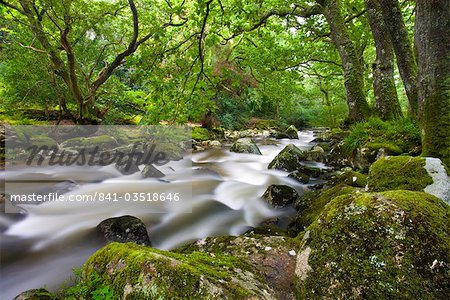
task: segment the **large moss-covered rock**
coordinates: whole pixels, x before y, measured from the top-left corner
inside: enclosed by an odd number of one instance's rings
[[[364,188],[366,186],[367,182],[367,178],[368,176],[359,172],[354,171],[350,169],[351,170],[345,170],[341,172],[338,173],[327,182],[327,186],[331,186],[329,187],[335,186],[340,184],[344,184],[349,186],[358,187]]]
[[[300,165],[301,161],[303,161],[305,157],[304,152],[294,145],[293,144],[289,144],[276,156],[268,166],[269,169],[276,169],[283,170],[289,172],[295,171]]]
[[[197,141],[206,141],[211,139],[211,135],[209,131],[205,128],[197,127],[192,127],[192,132],[191,130],[192,138],[193,139]]]
[[[297,259],[296,270],[298,299],[446,299],[450,290],[450,238],[448,230],[450,226],[450,208],[437,197],[421,192],[399,190],[377,193],[355,193],[338,197],[328,204],[318,219],[308,229],[309,237],[305,239]]]
[[[325,206],[331,201],[335,198],[339,196],[349,194],[358,191],[358,189],[342,184],[330,188],[323,191],[312,191],[301,196],[296,199],[294,203],[294,207],[298,212],[289,225],[289,230],[292,232],[297,233],[303,230],[308,226],[315,221],[322,212]]]
[[[298,251],[298,244],[293,239],[283,236],[259,235],[251,233],[239,236],[229,236],[213,237],[202,239],[176,250],[181,253],[189,253],[197,251],[208,253],[210,255],[224,254],[239,258],[244,260],[254,267],[258,272],[264,276],[268,283],[275,291],[275,295],[274,299],[294,299],[293,291],[293,282],[295,278],[295,257]]]
[[[54,300],[58,299],[55,295],[42,288],[38,289],[34,289],[23,292],[14,298],[14,300]]]
[[[282,208],[294,202],[298,195],[295,189],[286,185],[270,185],[265,192],[262,197],[264,199],[273,207],[278,208]]]
[[[247,153],[261,155],[261,153],[258,147],[253,141],[252,139],[248,138],[240,138],[234,143],[230,149],[231,152],[242,153]]]
[[[450,180],[446,168],[438,158],[401,156],[396,157],[387,157],[380,159],[371,166],[368,179],[368,191],[375,191],[398,190],[400,189],[420,191],[424,191],[437,197],[449,204],[450,204]]]
[[[326,154],[325,150],[321,147],[317,145],[311,149],[305,152],[305,160],[309,161],[322,162],[322,163],[326,161]]]
[[[30,138],[30,143],[32,146],[43,147],[45,146],[49,148],[54,147],[58,147],[58,143],[50,137],[42,135],[38,135]]]
[[[76,150],[81,149],[92,149],[98,146],[100,150],[105,151],[119,146],[118,142],[114,137],[107,135],[98,135],[100,136],[84,137],[77,137],[69,139],[61,143],[61,148],[74,149]]]
[[[189,254],[183,254],[159,250],[130,243],[126,244],[112,243],[98,251],[90,257],[83,267],[83,278],[79,285],[95,290],[99,287],[105,287],[113,293],[113,299],[273,299],[273,291],[266,283],[264,277],[259,275],[255,268],[237,257],[221,254],[212,255],[200,252],[193,252]]]
[[[388,157],[382,158],[377,161],[371,166],[368,179],[368,187],[369,191],[376,191],[399,190],[399,189],[408,190],[422,191],[425,187],[433,182],[431,177],[424,168],[426,160],[420,157],[400,156],[396,157]]]
[[[274,136],[277,139],[285,139],[283,138],[292,139],[298,139],[298,130],[294,125],[290,125],[285,131],[275,133]]]

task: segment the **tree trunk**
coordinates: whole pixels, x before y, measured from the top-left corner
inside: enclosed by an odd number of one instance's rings
[[[380,2],[383,15],[394,49],[397,60],[397,65],[402,79],[409,104],[409,112],[412,117],[416,118],[418,113],[417,75],[417,65],[416,61],[410,40],[408,36],[408,31],[404,22],[398,1],[399,0],[379,0]]]
[[[376,59],[373,65],[373,84],[375,100],[375,112],[384,120],[389,120],[401,117],[401,110],[395,85],[394,74],[394,52],[391,40],[386,37],[387,29],[382,16],[381,6],[378,0],[365,0],[365,6],[375,44],[376,52]]]
[[[419,73],[418,80],[419,114],[422,131],[422,144],[423,150],[422,155],[441,158],[447,166],[450,166],[450,140],[449,136],[450,130],[450,20],[450,6],[447,0],[416,0],[415,38],[418,54],[418,59]]]
[[[325,1],[320,1],[323,8],[323,13],[330,27],[332,40],[340,55],[343,64],[344,72],[346,95],[349,111],[349,117],[351,122],[358,122],[367,119],[370,115],[370,109],[366,100],[364,89],[364,76],[363,67],[359,58],[356,50],[347,30],[344,17],[340,14],[340,5],[338,0],[323,0]]]

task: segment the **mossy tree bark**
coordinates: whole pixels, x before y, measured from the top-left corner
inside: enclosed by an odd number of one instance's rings
[[[318,2],[322,7],[324,15],[330,27],[332,40],[340,55],[344,70],[346,95],[349,111],[350,121],[355,122],[366,120],[370,115],[370,109],[366,100],[364,89],[364,76],[363,67],[354,45],[347,30],[345,23],[345,20],[340,11],[340,2],[337,0],[319,0]]]
[[[412,47],[412,44],[409,38],[408,31],[404,22],[398,0],[379,0],[380,2],[384,20],[388,30],[388,34],[390,38],[396,55],[399,72],[402,79],[409,104],[409,113],[413,118],[417,118],[418,108],[417,77],[417,64]]]
[[[385,120],[397,119],[402,116],[394,79],[394,52],[391,40],[386,38],[387,30],[383,17],[379,0],[365,0],[365,6],[367,15],[370,25],[376,48],[376,59],[372,66],[373,68],[373,84],[375,100],[375,113]]]
[[[450,6],[447,0],[416,0],[415,38],[418,54],[418,60],[419,72],[418,81],[419,113],[422,130],[422,139],[423,155],[441,158],[447,166],[450,166],[450,140],[449,136],[450,128]]]

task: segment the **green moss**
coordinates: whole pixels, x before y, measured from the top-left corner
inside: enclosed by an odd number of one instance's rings
[[[42,147],[45,146],[50,147],[58,145],[57,144],[57,142],[51,138],[46,136],[41,135],[39,136],[35,136],[30,138],[30,142],[32,146]]]
[[[397,155],[403,153],[410,153],[417,152],[417,147],[420,147],[420,129],[414,120],[406,119],[401,119],[389,121],[384,121],[378,118],[371,118],[366,122],[356,123],[351,129],[350,135],[345,138],[343,147],[346,153],[349,154],[358,148],[369,148],[372,150],[377,150],[383,147],[390,155]]]
[[[376,191],[399,190],[401,189],[408,190],[422,191],[426,186],[433,183],[433,181],[431,177],[424,168],[425,164],[425,159],[418,157],[399,156],[395,157],[388,157],[380,159],[371,166],[368,179],[368,185],[369,191]]]
[[[100,136],[84,137],[80,137],[72,138],[67,140],[62,143],[62,146],[65,147],[71,148],[72,147],[76,148],[87,147],[93,147],[97,146],[102,147],[113,147],[118,146],[117,140],[108,135],[98,135]]]
[[[295,171],[300,164],[300,162],[305,159],[305,155],[302,150],[301,150],[293,144],[289,144],[280,152],[268,166],[269,169],[278,169],[283,170],[288,172]]]
[[[307,265],[299,268],[306,275],[296,281],[298,297],[318,299],[325,298],[350,299],[445,299],[450,289],[450,265],[448,253],[450,253],[450,237],[448,231],[450,227],[450,207],[437,198],[426,193],[401,190],[377,193],[355,193],[338,197],[329,203],[321,215],[309,228],[310,238],[304,246],[303,251],[310,249]]]
[[[346,185],[341,184],[321,192],[316,191],[305,194],[298,198],[294,203],[294,207],[299,211],[289,226],[291,230],[297,233],[303,230],[317,219],[322,212],[324,208],[330,201],[339,196],[348,194],[357,191],[357,189]]]
[[[340,184],[344,184],[349,186],[358,187],[364,188],[366,186],[367,182],[367,175],[351,170],[347,170],[349,171],[345,171],[342,173],[337,175],[333,178],[327,182],[327,186],[328,186],[332,187]]]
[[[192,139],[199,141],[203,141],[210,140],[211,138],[210,132],[205,128],[197,127],[193,127],[192,130]]]
[[[376,151],[383,149],[385,150],[386,154],[393,155],[399,155],[403,153],[402,149],[398,146],[390,143],[379,143],[371,142],[373,143],[368,143],[364,146],[371,150]]]
[[[100,286],[107,286],[112,289],[115,299],[151,299],[156,296],[166,299],[213,299],[217,297],[226,298],[243,298],[259,294],[259,289],[267,288],[262,279],[255,273],[253,268],[242,260],[232,256],[217,254],[213,256],[202,252],[193,252],[187,255],[173,252],[159,250],[130,243],[112,243],[98,251],[90,257],[83,267],[83,279],[78,285],[91,286],[91,289],[96,289]],[[92,285],[92,278],[100,278]]]

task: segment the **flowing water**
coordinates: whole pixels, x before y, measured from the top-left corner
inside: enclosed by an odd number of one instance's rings
[[[289,184],[301,194],[307,187],[289,178],[286,172],[267,169],[268,164],[287,144],[292,143],[303,149],[308,149],[313,136],[311,131],[299,132],[299,140],[280,140],[278,145],[258,145],[263,155],[239,154],[229,152],[227,147],[195,153],[177,162],[171,162],[166,168],[164,180],[144,179],[138,174],[123,176],[112,166],[100,168],[50,168],[34,169],[33,172],[45,176],[59,177],[64,184],[71,184],[69,193],[88,194],[96,192],[115,192],[119,193],[132,192],[183,192],[192,190],[192,199],[191,203],[177,204],[187,206],[173,210],[154,202],[134,203],[121,201],[108,203],[90,202],[71,203],[65,202],[46,202],[39,205],[21,205],[25,213],[20,217],[9,215],[0,215],[0,226],[5,229],[1,235],[1,266],[0,299],[11,299],[19,293],[25,290],[44,286],[50,290],[58,288],[70,279],[73,267],[80,267],[87,258],[105,244],[95,233],[95,228],[101,221],[111,217],[130,215],[138,217],[146,224],[153,247],[164,249],[172,249],[185,243],[210,236],[225,235],[238,235],[268,219],[292,213],[292,209],[272,209],[260,197],[270,184]],[[33,176],[28,169],[10,176]],[[95,177],[99,182],[82,184],[76,184]]]

